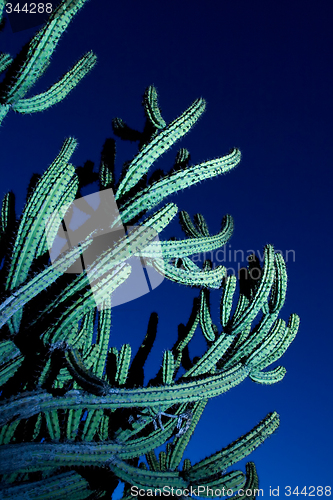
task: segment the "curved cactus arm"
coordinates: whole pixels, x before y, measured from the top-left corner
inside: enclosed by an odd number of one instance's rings
[[[146,90],[144,94],[143,103],[145,113],[148,119],[153,126],[157,129],[162,129],[166,127],[166,123],[163,119],[161,115],[160,109],[158,105],[158,98],[156,88],[153,86],[149,86]]]
[[[121,349],[118,356],[117,365],[117,370],[115,379],[119,386],[124,385],[126,381],[128,374],[130,364],[131,356],[131,346],[128,344],[124,344]]]
[[[47,429],[49,433],[51,440],[55,441],[59,441],[60,439],[60,430],[59,419],[58,415],[57,410],[53,410],[53,411],[45,413],[45,417],[46,421]]]
[[[106,360],[108,352],[108,347],[110,335],[111,321],[111,310],[110,297],[107,301],[106,307],[102,307],[101,311],[99,311],[98,323],[98,334],[97,343],[99,348],[97,357],[96,362],[94,366],[94,373],[97,377],[102,378],[103,376]]]
[[[279,312],[285,301],[287,286],[287,277],[286,266],[283,257],[280,253],[276,253],[274,258],[275,262],[275,273],[276,273],[274,282],[273,282],[271,298],[270,298],[268,306],[271,313]]]
[[[243,331],[238,334],[238,338],[224,365],[224,368],[229,368],[239,362],[242,358],[247,357],[263,342],[269,337],[271,328],[277,319],[278,313],[272,314],[264,314],[260,321],[252,331],[250,323]]]
[[[31,393],[16,396],[5,402],[0,402],[0,426],[15,419],[29,418],[37,413],[50,411],[61,408],[70,409],[86,408],[91,409],[102,408],[111,409],[139,407],[143,408],[164,406],[168,407],[180,403],[187,403],[215,397],[226,392],[243,381],[248,375],[248,369],[240,364],[226,372],[208,376],[198,380],[193,380],[175,384],[171,386],[153,387],[133,389],[117,389],[109,387],[102,398],[76,390],[70,391],[61,397],[55,397],[42,390]]]
[[[154,161],[165,152],[179,139],[186,134],[202,114],[205,108],[205,101],[201,98],[195,101],[182,115],[163,130],[147,145],[140,152],[128,166],[127,172],[118,187],[115,197],[116,201],[138,183],[138,182],[146,173]]]
[[[33,38],[30,42],[24,62],[20,66],[14,73],[10,75],[10,85],[8,85],[5,78],[4,82],[1,99],[3,103],[12,105],[25,95],[29,89],[33,86],[43,73],[48,65],[55,49],[61,36],[78,10],[83,6],[86,0],[63,0],[50,16],[47,23]]]
[[[192,338],[199,323],[198,303],[196,299],[194,301],[191,315],[187,324],[185,328],[185,335],[181,335],[177,341],[173,349],[175,356],[175,373],[177,372],[181,364],[183,351],[186,347]]]
[[[212,318],[211,318],[209,306],[209,291],[205,288],[200,291],[200,300],[199,319],[201,328],[204,335],[207,341],[211,342],[215,340],[216,335],[213,326]]]
[[[181,435],[173,440],[171,452],[167,455],[167,467],[171,470],[176,469],[179,465],[182,459],[185,449],[188,444],[204,410],[209,400],[202,400],[195,403],[192,410],[192,416],[190,424],[186,432]]]
[[[10,65],[12,63],[13,59],[8,53],[0,53],[0,73],[4,72]],[[0,5],[0,10],[1,8],[1,3]],[[1,21],[1,16],[0,18],[0,23]]]
[[[43,111],[64,99],[92,69],[96,63],[97,58],[91,50],[81,58],[58,82],[53,85],[46,91],[30,98],[20,99],[12,106],[13,110],[23,114]]]
[[[2,427],[0,434],[0,444],[3,445],[9,444],[11,442],[19,423],[20,422],[16,421],[12,423],[10,423]]]
[[[208,373],[213,369],[214,369],[219,360],[220,360],[230,346],[234,339],[234,335],[226,335],[222,334],[214,341],[212,345],[193,367],[186,372],[182,377],[189,377],[201,375]]]
[[[2,364],[8,361],[10,361],[16,358],[20,353],[20,351],[18,347],[10,340],[5,340],[0,343],[0,363]]]
[[[121,208],[121,217],[124,222],[130,220],[139,214],[143,210],[149,210],[160,203],[165,197],[196,184],[206,179],[212,178],[228,171],[236,166],[240,162],[241,154],[239,150],[233,149],[228,155],[186,168],[185,170],[177,171],[164,177],[150,186],[142,190],[138,193],[129,201],[124,204]]]
[[[4,11],[6,3],[6,0],[0,0],[0,23],[2,23],[4,19],[3,16]]]
[[[274,351],[269,355],[258,363],[255,367],[256,372],[261,370],[265,368],[279,359],[286,351],[292,342],[295,338],[299,328],[300,320],[299,316],[295,314],[292,314],[289,319],[287,327],[281,340],[276,346]]]
[[[188,237],[195,238],[201,238],[202,235],[200,233],[193,223],[189,215],[186,211],[180,211],[179,214],[179,218],[180,224],[182,229]]]
[[[229,322],[232,305],[234,293],[235,293],[237,281],[235,276],[228,276],[225,281],[225,282],[221,299],[220,308],[220,321],[223,328],[225,328]]]
[[[153,242],[144,249],[142,253],[143,257],[153,258],[156,253],[156,247],[162,249],[164,259],[168,261],[174,258],[180,258],[198,253],[211,251],[221,247],[229,240],[232,234],[234,225],[232,217],[230,215],[226,215],[223,219],[222,226],[222,230],[216,235],[212,236],[208,235],[199,238],[176,241],[171,241]]]
[[[279,425],[279,415],[275,412],[268,414],[262,421],[249,432],[218,452],[192,466],[190,470],[186,474],[186,476],[191,482],[200,481],[203,475],[210,476],[220,471],[221,472],[230,466],[241,460],[248,455],[261,444],[274,432],[275,432]]]
[[[246,465],[246,481],[243,487],[243,492],[247,492],[245,497],[249,500],[255,500],[257,495],[260,495],[259,488],[259,480],[254,462],[247,462]],[[244,500],[244,494],[242,495],[237,495],[230,497],[234,500]],[[250,491],[252,494],[249,495]]]
[[[255,345],[254,349],[248,356],[245,363],[252,371],[252,368],[258,365],[263,361],[267,359],[271,353],[275,350],[276,346],[280,343],[284,335],[286,327],[285,321],[279,318],[274,324],[270,330],[268,334],[259,345]]]
[[[69,471],[38,481],[30,482],[25,484],[13,486],[4,486],[0,489],[0,493],[4,498],[14,500],[20,498],[33,498],[36,500],[62,500],[65,498],[69,498],[72,500],[82,500],[89,497],[92,493],[86,480],[75,471]]]
[[[12,377],[23,362],[24,358],[24,356],[18,351],[15,356],[13,354],[13,358],[0,365],[0,387],[3,385]]]
[[[65,272],[78,258],[81,254],[82,250],[86,249],[92,242],[94,240],[88,240],[79,248],[75,247],[66,253],[66,255],[58,259],[53,265],[48,267],[43,271],[29,281],[28,283],[12,293],[0,306],[0,327],[2,326],[18,311],[28,302],[49,286]]]
[[[67,415],[66,436],[68,440],[73,440],[76,438],[78,430],[82,416],[83,410],[79,409],[75,410],[69,409]]]
[[[92,440],[97,432],[100,421],[103,415],[103,410],[101,409],[96,409],[98,410],[88,412],[88,413],[82,432],[82,437],[81,435],[82,440],[87,441],[92,441]]]
[[[113,188],[114,178],[115,161],[116,155],[116,146],[114,138],[107,138],[104,144],[101,155],[101,160],[99,170],[99,175],[100,189]]]
[[[198,230],[202,236],[204,236],[209,237],[210,235],[207,223],[204,218],[202,214],[199,213],[194,215],[194,222]]]
[[[38,183],[33,195],[29,199],[24,210],[13,249],[11,264],[6,282],[7,289],[12,289],[18,286],[25,280],[45,230],[45,222],[53,213],[62,200],[63,196],[67,194],[67,185],[75,175],[75,168],[67,163],[76,148],[77,143],[73,138],[69,138],[64,143],[58,156],[44,174]],[[76,189],[74,188],[73,196],[75,197]]]
[[[178,471],[173,472],[165,471],[156,471],[144,470],[130,465],[116,457],[112,457],[108,463],[108,466],[115,475],[123,481],[136,485],[143,489],[159,488],[163,489],[166,484],[171,487],[179,488],[183,489],[187,487],[187,483],[181,478]]]
[[[194,270],[190,272],[175,267],[165,262],[161,259],[157,258],[158,259],[145,259],[146,263],[153,267],[164,276],[172,281],[189,286],[201,287],[220,288],[222,280],[226,273],[225,267],[219,266],[210,271],[201,271],[199,267],[197,267],[197,271]]]
[[[0,222],[0,226],[1,236],[9,230],[13,228],[13,225],[15,221],[15,197],[14,192],[10,191],[6,193],[2,201],[1,209]]]
[[[175,362],[174,357],[172,351],[168,350],[164,352],[162,366],[162,380],[164,385],[170,385],[173,383],[173,379],[175,371]]]
[[[160,466],[158,461],[154,450],[150,450],[145,456],[150,470],[153,471],[158,471],[160,470]]]
[[[272,245],[266,245],[264,252],[264,267],[262,275],[254,296],[242,313],[236,320],[236,318],[231,321],[231,328],[233,334],[239,333],[247,324],[251,323],[266,301],[269,295],[272,285],[275,273],[274,260],[274,251]]]
[[[279,366],[273,370],[267,372],[257,371],[252,371],[249,375],[249,376],[254,382],[266,385],[270,385],[281,381],[284,377],[286,373],[286,369],[281,366]]]
[[[69,347],[65,350],[66,364],[67,368],[75,379],[77,383],[85,389],[88,390],[93,394],[98,394],[100,395],[105,393],[107,385],[103,380],[90,372],[84,362],[82,358],[77,350]]]

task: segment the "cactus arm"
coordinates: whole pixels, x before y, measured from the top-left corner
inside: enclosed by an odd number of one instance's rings
[[[99,313],[98,323],[99,321],[98,330],[98,336],[97,340],[99,348],[98,356],[96,362],[94,366],[94,372],[98,378],[102,378],[104,371],[107,356],[108,352],[108,347],[110,334],[111,322],[111,314],[110,299],[107,299],[108,301],[106,305],[110,307],[103,308]]]
[[[259,480],[254,462],[247,462],[246,465],[246,481],[243,487],[243,491],[248,493],[246,495],[247,500],[255,500],[257,495],[259,492],[258,487],[259,489]],[[239,495],[235,495],[230,498],[233,500],[244,500],[244,495]]]
[[[195,238],[200,238],[201,236],[200,232],[198,230],[194,225],[189,215],[186,211],[180,211],[179,216],[180,226],[181,224],[182,229],[188,237]]]
[[[193,367],[186,372],[182,377],[191,377],[201,375],[208,373],[215,367],[217,362],[221,359],[233,341],[235,336],[231,335],[226,335],[222,334],[215,340],[213,344]]]
[[[241,154],[239,150],[233,149],[228,155],[193,166],[189,167],[185,170],[177,171],[165,177],[136,194],[133,198],[121,207],[121,217],[124,222],[132,219],[143,210],[149,210],[160,203],[164,198],[181,190],[196,184],[201,181],[211,178],[226,172],[235,167],[240,161]]]
[[[268,414],[262,421],[249,432],[226,447],[219,452],[214,454],[191,467],[187,474],[187,478],[191,481],[196,481],[200,480],[202,474],[208,475],[212,475],[223,470],[244,458],[255,449],[279,427],[279,415],[275,412]]]
[[[25,99],[21,98],[12,106],[15,112],[16,111],[23,114],[43,111],[64,99],[91,70],[94,66],[98,58],[90,51],[81,58],[58,82],[53,85],[45,92],[32,97]]]
[[[209,400],[202,400],[195,403],[192,412],[192,417],[191,422],[186,432],[179,436],[174,439],[171,453],[167,456],[167,467],[172,470],[177,468],[179,466],[183,456],[185,449],[188,444],[204,410]]]
[[[13,359],[11,359],[0,365],[0,387],[4,384],[14,375],[17,370],[21,365],[24,359],[23,355],[19,353],[17,353],[15,357],[13,355]]]
[[[97,409],[97,410],[89,412],[88,413],[83,429],[82,434],[82,440],[87,441],[92,441],[93,438],[96,433],[101,419],[103,415],[103,410],[101,409]]]
[[[200,292],[200,300],[199,319],[201,328],[204,335],[207,341],[211,342],[215,340],[216,335],[214,330],[212,326],[213,325],[210,313],[209,306],[209,291],[206,289],[202,289]]]
[[[226,279],[225,284],[222,295],[220,306],[220,321],[223,328],[225,328],[229,322],[232,305],[233,298],[236,288],[237,281],[235,276],[228,276]]]
[[[158,461],[154,450],[150,450],[145,456],[150,470],[153,471],[159,471],[160,469],[159,463]]]
[[[66,365],[68,369],[77,382],[83,387],[90,391],[94,394],[103,394],[106,390],[106,383],[101,379],[89,371],[83,361],[80,355],[77,350],[67,346],[65,353],[66,361]]]
[[[277,345],[275,349],[268,357],[264,359],[255,366],[255,371],[261,370],[265,368],[279,359],[285,352],[288,348],[291,343],[295,338],[298,331],[300,320],[299,316],[295,314],[292,314],[289,319],[287,327],[281,340]]]
[[[162,118],[158,104],[158,99],[157,92],[154,86],[149,86],[146,90],[144,96],[143,104],[145,113],[148,119],[151,123],[156,129],[162,129],[166,127],[166,123]]]
[[[205,101],[200,98],[195,101],[182,115],[163,130],[146,146],[142,150],[129,165],[126,173],[123,179],[119,185],[115,197],[117,200],[137,184],[137,183],[148,170],[154,161],[165,152],[179,139],[188,132],[203,112],[205,108]]]
[[[2,24],[4,20],[3,13],[5,8],[6,2],[6,0],[0,0],[0,23]]]
[[[226,215],[223,219],[222,230],[217,235],[211,236],[206,236],[194,239],[190,239],[177,241],[164,241],[157,243],[152,242],[143,250],[142,255],[144,257],[154,257],[157,245],[160,245],[163,253],[163,258],[166,260],[170,260],[174,258],[180,258],[202,252],[208,252],[221,247],[230,239],[233,231],[233,220],[230,215]]]
[[[13,437],[16,429],[18,427],[19,421],[15,421],[15,422],[7,424],[1,429],[0,436],[0,444],[3,445],[9,444]]]
[[[53,410],[53,411],[45,413],[45,417],[46,421],[47,429],[49,433],[51,440],[58,441],[60,440],[60,430],[59,419],[58,415],[57,410]]]
[[[183,489],[187,487],[187,483],[181,478],[178,472],[160,471],[150,471],[141,469],[134,467],[115,457],[109,461],[108,466],[113,473],[123,481],[139,486],[144,489],[159,488],[163,488],[166,484],[171,487],[179,488]]]
[[[9,53],[0,53],[0,73],[4,72],[10,65],[11,64],[13,60]],[[0,5],[0,10],[1,8],[1,3]],[[1,19],[0,17],[0,21],[1,23]]]
[[[131,356],[131,348],[129,344],[124,344],[121,349],[118,356],[117,365],[117,370],[115,379],[116,381],[120,386],[125,384],[128,374]]]
[[[152,266],[164,276],[170,280],[189,286],[202,287],[220,288],[222,280],[225,274],[225,269],[223,266],[219,266],[212,270],[208,271],[201,271],[197,266],[197,271],[187,271],[175,267],[165,262],[161,259],[146,259],[146,263]]]
[[[253,371],[249,374],[249,376],[254,382],[266,385],[270,385],[281,381],[284,377],[286,373],[286,369],[281,366],[279,366],[273,370],[267,372]]]
[[[232,321],[231,326],[233,334],[240,332],[248,323],[251,323],[267,299],[270,292],[274,277],[275,270],[274,263],[274,251],[272,245],[266,245],[265,250],[264,270],[257,290],[256,291],[255,295],[246,308],[238,318]]]
[[[269,333],[263,340],[260,344],[256,346],[247,358],[245,364],[251,368],[259,365],[261,361],[266,360],[275,348],[280,342],[284,336],[284,334],[286,327],[285,323],[282,319],[278,319],[270,330]]]
[[[175,363],[172,351],[166,350],[163,357],[162,372],[162,376],[163,384],[166,385],[170,385],[173,383],[173,379],[175,367]]]
[[[280,311],[284,303],[286,294],[287,284],[287,277],[286,266],[283,258],[281,254],[277,253],[274,258],[275,262],[275,266],[276,274],[272,289],[272,294],[269,303],[269,312],[274,313]]]
[[[204,236],[209,237],[210,235],[209,231],[208,226],[202,214],[199,213],[194,216],[194,221],[197,228],[200,234]]]
[[[115,389],[110,386],[103,397],[98,397],[79,391],[70,391],[61,397],[55,397],[40,390],[25,396],[16,396],[10,401],[0,402],[0,426],[12,419],[28,418],[39,412],[51,411],[58,408],[69,409],[85,408],[89,409],[104,408],[112,409],[138,407],[158,407],[162,404],[167,407],[179,403],[195,401],[215,397],[226,392],[243,381],[248,376],[248,369],[239,364],[239,365],[223,373],[203,377],[202,379],[177,383],[171,386],[154,387],[133,389]]]
[[[68,412],[67,422],[66,429],[66,435],[67,439],[72,440],[74,440],[76,437],[81,419],[83,410],[79,409],[74,410],[70,409]]]

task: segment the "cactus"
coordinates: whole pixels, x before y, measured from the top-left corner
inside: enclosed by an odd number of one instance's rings
[[[146,122],[142,132],[129,128],[119,117],[112,124],[116,136],[138,142],[138,152],[132,161],[125,164],[119,182],[115,182],[115,141],[109,138],[103,147],[99,172],[100,190],[113,189],[120,214],[109,225],[113,230],[121,220],[128,232],[95,256],[87,271],[74,274],[65,273],[93,246],[94,232],[88,234],[77,244],[63,252],[53,263],[49,263],[48,244],[54,240],[82,185],[87,185],[87,171],[72,166],[69,161],[77,142],[68,137],[53,163],[40,178],[32,180],[27,201],[20,219],[16,221],[13,192],[3,198],[0,226],[1,257],[5,260],[1,270],[0,339],[0,429],[1,498],[109,498],[119,481],[125,482],[124,499],[131,498],[131,486],[148,491],[166,486],[180,489],[199,488],[200,496],[209,496],[206,489],[233,490],[236,500],[238,488],[258,489],[258,478],[253,461],[246,464],[246,473],[229,468],[247,456],[278,428],[280,418],[276,412],[270,413],[249,432],[219,451],[195,464],[186,458],[181,466],[186,447],[209,400],[235,387],[248,377],[258,384],[272,384],[282,380],[286,372],[282,366],[263,371],[282,356],[297,334],[300,318],[292,313],[287,324],[278,316],[285,300],[287,281],[286,267],[281,254],[275,254],[273,245],[266,245],[259,279],[240,284],[240,296],[235,300],[237,278],[226,275],[225,268],[205,261],[202,270],[189,258],[193,254],[217,249],[227,242],[234,230],[231,215],[224,216],[220,233],[212,236],[203,215],[197,214],[192,221],[188,213],[182,210],[178,216],[186,239],[157,242],[155,238],[177,214],[179,208],[171,202],[157,209],[164,198],[202,180],[220,175],[238,165],[240,153],[235,149],[225,156],[191,166],[189,152],[181,147],[169,173],[147,181],[147,173],[154,161],[190,130],[205,108],[205,102],[201,97],[169,125],[165,122],[159,108],[156,89],[150,85],[145,91],[143,101]],[[128,262],[129,254],[176,283],[199,288],[187,326],[180,325],[178,340],[161,355],[161,367],[154,379],[144,385],[144,366],[155,339],[158,323],[157,313],[151,315],[146,336],[136,354],[128,343],[119,350],[110,345],[112,298],[118,287],[128,279],[132,271]],[[22,98],[43,72],[61,34],[84,0],[63,0],[46,25],[32,40],[1,91],[3,115],[10,107],[19,112],[42,110],[57,101],[74,86],[90,66],[87,62],[79,63],[58,84],[36,98]],[[189,358],[188,345],[200,331],[204,336],[207,350],[199,357]],[[210,307],[210,294],[214,288],[221,291],[220,326],[213,323]],[[11,70],[11,59],[4,55],[0,62]],[[91,181],[96,180],[91,170]]]

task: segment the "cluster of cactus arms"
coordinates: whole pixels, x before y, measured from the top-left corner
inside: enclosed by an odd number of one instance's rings
[[[107,139],[104,145],[98,174],[94,173],[91,162],[76,168],[69,162],[77,142],[71,137],[65,141],[59,154],[43,175],[32,177],[22,215],[16,219],[14,193],[8,192],[2,201],[0,228],[1,289],[0,320],[0,498],[64,499],[109,498],[121,480],[125,485],[123,499],[133,498],[132,486],[145,491],[167,487],[182,491],[199,488],[200,497],[211,496],[210,489],[235,492],[232,498],[241,498],[236,492],[241,488],[251,492],[253,499],[259,483],[254,462],[247,462],[246,473],[232,468],[234,464],[246,457],[278,428],[280,418],[276,412],[270,413],[246,434],[219,451],[195,464],[182,456],[209,399],[222,394],[241,383],[247,377],[260,384],[274,384],[285,376],[284,367],[266,369],[281,357],[295,337],[299,324],[299,317],[292,313],[287,324],[279,315],[285,300],[287,281],[286,267],[282,256],[269,245],[265,247],[262,267],[253,257],[259,271],[259,279],[241,277],[239,295],[236,299],[236,276],[227,276],[224,266],[214,267],[208,259],[200,269],[191,259],[191,255],[217,249],[229,241],[233,228],[232,216],[224,216],[220,233],[211,236],[203,215],[197,214],[193,220],[185,210],[178,213],[185,236],[184,240],[153,241],[148,234],[160,234],[178,212],[178,207],[170,202],[161,207],[164,198],[203,180],[220,175],[238,164],[241,155],[236,148],[225,156],[191,166],[189,152],[183,148],[178,151],[174,164],[168,175],[156,170],[148,179],[148,170],[159,157],[188,132],[204,111],[206,101],[199,99],[168,125],[161,116],[155,87],[149,86],[142,100],[146,119],[142,133],[133,129],[118,118],[113,120],[113,133],[122,139],[138,142],[138,152],[133,160],[125,163],[119,181],[115,179],[115,139]],[[146,335],[134,356],[128,343],[115,349],[110,338],[112,294],[131,274],[126,246],[132,237],[138,256],[169,280],[199,289],[187,325],[180,325],[177,342],[161,355],[161,368],[153,379],[144,385],[144,367],[157,334],[158,318],[156,312],[151,314]],[[98,180],[100,190],[113,189],[121,222],[135,227],[135,231],[100,253],[91,265],[93,281],[89,281],[86,272],[75,274],[65,273],[93,243],[93,233],[50,264],[46,227],[56,237],[60,219],[52,216],[55,212],[64,218],[83,186]],[[84,1],[63,0],[46,25],[32,40],[21,58],[12,63],[9,55],[2,56],[3,66],[9,66],[10,77],[1,84],[1,112],[3,117],[10,107],[22,113],[41,110],[61,100],[93,65],[95,58],[88,54],[57,84],[44,94],[25,100],[23,96],[45,69],[61,33]],[[221,289],[220,325],[213,324],[210,308],[210,289]],[[188,345],[196,334],[204,335],[206,346],[204,354],[191,360]],[[105,307],[96,308],[96,297]]]

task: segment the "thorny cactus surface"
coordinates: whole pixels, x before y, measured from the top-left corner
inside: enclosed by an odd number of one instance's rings
[[[174,165],[169,174],[147,178],[148,171],[158,157],[189,131],[205,109],[205,101],[200,98],[168,126],[160,114],[155,87],[148,87],[143,100],[146,122],[142,132],[134,131],[120,119],[113,120],[113,131],[119,138],[138,142],[138,154],[124,165],[120,180],[116,184],[114,175],[115,141],[108,138],[103,148],[98,177],[100,190],[113,189],[122,224],[137,228],[134,232],[102,251],[91,265],[93,280],[88,280],[87,273],[69,274],[65,273],[93,243],[92,234],[50,264],[46,228],[47,220],[55,236],[62,222],[52,216],[56,211],[63,219],[83,186],[97,179],[90,164],[76,169],[69,162],[77,143],[71,138],[66,140],[59,154],[43,175],[32,179],[22,216],[16,220],[13,192],[4,196],[1,213],[1,245],[0,380],[1,390],[0,413],[0,467],[1,477],[0,498],[64,499],[109,498],[120,480],[125,483],[124,498],[132,498],[131,487],[149,490],[166,486],[181,490],[201,487],[200,496],[208,496],[207,487],[222,491],[259,488],[255,465],[249,461],[245,473],[230,468],[260,445],[280,425],[277,412],[270,413],[248,433],[218,452],[193,465],[187,457],[181,465],[185,449],[209,399],[224,393],[249,377],[256,383],[274,384],[286,375],[283,366],[265,370],[283,355],[297,333],[300,318],[292,313],[287,324],[278,316],[285,299],[287,278],[284,260],[270,245],[266,245],[259,280],[240,278],[240,296],[235,299],[236,277],[226,275],[224,266],[213,268],[208,260],[201,270],[189,257],[195,253],[212,251],[224,245],[232,235],[233,221],[229,214],[223,218],[221,232],[211,236],[203,216],[199,214],[192,220],[184,210],[178,214],[186,239],[157,242],[147,239],[147,230],[159,235],[179,211],[173,202],[158,208],[164,198],[196,183],[228,171],[238,164],[241,154],[235,148],[226,156],[190,166],[189,152],[183,148],[178,151]],[[178,283],[198,288],[199,292],[186,326],[179,329],[178,341],[164,352],[161,368],[154,379],[144,386],[144,365],[157,333],[157,314],[152,312],[146,335],[139,350],[132,356],[130,344],[124,344],[119,351],[110,344],[112,294],[131,274],[124,248],[132,238],[138,256],[168,279]],[[2,86],[2,106],[22,111],[22,96],[35,81],[26,82],[26,63],[21,60],[14,77]],[[46,32],[50,41],[60,19],[67,19],[85,2],[81,1],[63,1],[48,23],[29,44],[29,57],[33,60]],[[221,289],[220,326],[213,325],[208,298],[211,289]],[[188,344],[201,329],[206,341],[206,352],[199,358],[190,359]],[[48,60],[49,49],[45,48],[45,56],[37,63],[35,75],[40,75]],[[74,80],[62,84],[65,93],[71,89]],[[51,91],[45,98],[45,107],[53,103]],[[248,267],[258,264],[254,256]],[[96,296],[103,307],[96,308]],[[157,456],[154,450],[166,446]]]

